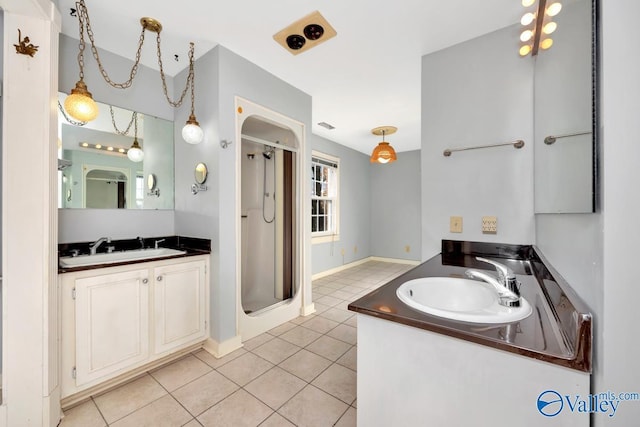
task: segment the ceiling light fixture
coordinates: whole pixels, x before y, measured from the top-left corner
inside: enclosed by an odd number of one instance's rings
[[[183,136],[188,143],[195,144],[201,142],[204,135],[195,117],[194,109],[195,103],[194,80],[194,43],[190,43],[189,56],[189,71],[185,86],[178,100],[172,101],[168,94],[167,84],[162,61],[160,33],[162,29],[161,23],[153,18],[145,17],[139,19],[142,29],[139,39],[134,63],[130,71],[128,80],[121,83],[112,81],[105,69],[99,56],[90,22],[88,10],[84,0],[78,0],[76,4],[79,27],[79,51],[78,55],[79,79],[64,103],[64,107],[70,116],[82,122],[87,122],[96,118],[98,114],[98,108],[84,81],[84,51],[86,47],[84,36],[86,32],[90,42],[90,49],[98,65],[99,71],[106,82],[113,87],[119,89],[125,89],[131,86],[136,74],[140,62],[141,52],[147,30],[156,33],[157,54],[162,86],[165,97],[170,105],[177,108],[181,106],[189,88],[191,88],[191,113],[182,132]]]
[[[370,160],[371,163],[380,163],[384,164],[393,162],[397,160],[396,152],[390,144],[384,140],[385,136],[396,132],[398,128],[391,126],[382,126],[372,129],[371,132],[375,135],[382,136],[382,140],[374,149],[371,155]]]
[[[532,56],[537,55],[539,49],[549,49],[553,44],[553,40],[548,36],[557,29],[557,23],[550,19],[555,16],[561,11],[562,7],[561,2],[555,2],[551,3],[547,6],[547,0],[538,0],[537,5],[535,0],[522,0],[522,5],[526,8],[533,7],[534,11],[527,11],[521,19],[521,23],[525,29],[520,35],[521,45],[519,49],[519,53],[522,57],[527,56],[530,52]]]
[[[127,152],[127,156],[131,161],[136,163],[141,162],[144,158],[144,153],[139,144],[137,138],[137,123],[138,125],[137,117],[137,113],[133,111],[134,131],[134,140],[132,145]]]

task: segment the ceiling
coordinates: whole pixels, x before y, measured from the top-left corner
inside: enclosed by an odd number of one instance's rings
[[[370,153],[380,138],[371,134],[371,128],[387,125],[399,127],[397,133],[386,139],[399,151],[420,149],[421,90],[421,56],[519,22],[523,9],[519,0],[356,0],[324,2],[307,0],[250,0],[238,1],[194,0],[182,2],[150,0],[85,0],[97,46],[133,60],[140,31],[139,19],[144,16],[154,17],[164,25],[161,33],[164,68],[172,76],[187,66],[188,42],[195,41],[197,58],[219,44],[241,56],[313,97],[312,132],[326,138],[364,153]],[[273,41],[273,34],[315,10],[319,11],[337,31],[337,36],[295,57]],[[75,6],[74,0],[57,0],[62,16],[62,33],[78,39],[77,18],[70,16],[70,8]],[[141,60],[144,64],[158,69],[154,34],[148,32]],[[319,126],[317,122],[326,122],[336,127],[332,131]],[[518,40],[513,40],[514,55],[517,55]],[[174,54],[179,54],[179,61],[174,61]]]

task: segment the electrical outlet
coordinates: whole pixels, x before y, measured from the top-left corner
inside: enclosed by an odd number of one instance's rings
[[[497,234],[497,217],[495,216],[483,216],[482,219],[482,233],[485,234]]]
[[[355,245],[353,250],[354,254],[357,253],[358,247],[357,249],[357,245]]]
[[[341,255],[344,256],[345,254],[345,250],[343,247],[341,250]]]
[[[463,218],[459,216],[451,216],[450,219],[450,232],[455,233],[461,233],[462,231],[462,226]]]
[[[410,253],[411,249],[410,245],[406,245],[405,248],[404,247],[406,253]]]

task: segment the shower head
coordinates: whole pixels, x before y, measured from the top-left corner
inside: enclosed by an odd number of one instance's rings
[[[263,154],[264,158],[270,160],[272,157],[275,151],[272,147],[269,147],[265,149],[262,154]]]

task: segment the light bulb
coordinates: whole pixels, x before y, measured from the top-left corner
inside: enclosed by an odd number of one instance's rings
[[[557,2],[548,6],[546,10],[546,14],[551,17],[555,16],[561,11],[562,7],[561,3]]]
[[[138,143],[137,139],[134,139],[134,141],[131,147],[128,151],[127,153],[127,157],[133,162],[140,162],[142,161],[144,157],[144,153],[140,147],[139,143]]]
[[[557,23],[553,22],[549,22],[543,26],[543,33],[546,34],[550,34],[554,32],[557,28]]]
[[[534,21],[535,17],[536,16],[532,13],[530,12],[525,14],[524,14],[521,19],[521,24],[524,26],[526,26],[530,24]]]
[[[550,48],[553,44],[553,40],[550,38],[549,38],[542,40],[542,42],[540,43],[540,47],[545,50]]]
[[[204,133],[201,127],[197,123],[191,123],[187,122],[187,124],[183,127],[182,132],[182,136],[185,141],[190,144],[198,144],[203,141]]]
[[[68,115],[79,121],[86,122],[93,120],[98,116],[98,107],[94,100],[89,96],[78,93],[73,93],[68,95],[64,103],[64,108]]]
[[[526,30],[522,32],[520,36],[520,40],[523,42],[527,42],[528,41],[532,38],[533,34],[533,31],[531,30]]]
[[[531,52],[532,49],[530,45],[524,45],[520,47],[519,52],[520,56],[524,56],[523,57],[527,55]]]
[[[97,149],[101,149],[102,147],[102,145],[100,144],[96,144],[95,147]]]
[[[535,0],[522,0],[522,4],[524,7],[528,7],[534,4],[535,2]]]

